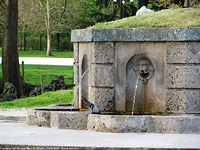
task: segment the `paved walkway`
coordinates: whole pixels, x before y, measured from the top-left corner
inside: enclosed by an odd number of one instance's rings
[[[19,63],[21,64],[23,60],[25,64],[43,65],[60,65],[69,66],[73,66],[73,58],[52,58],[36,57],[19,57]],[[0,57],[0,63],[1,61],[2,57],[1,59]]]
[[[37,127],[31,126],[26,125],[23,121],[21,122],[17,122],[14,120],[10,119],[10,121],[0,121],[0,148],[3,144],[3,146],[12,144],[13,145],[25,145],[44,146],[42,147],[48,146],[80,147],[90,147],[88,148],[107,147],[104,149],[108,149],[127,148],[135,150],[139,148],[147,150],[151,148],[158,150],[165,148],[164,150],[174,148],[173,150],[177,149],[181,150],[182,149],[196,149],[194,150],[200,149],[200,134],[170,134],[138,133],[106,133],[94,132],[83,130],[67,130],[52,128]],[[21,117],[25,116],[25,111],[13,112],[13,116],[21,116]],[[0,120],[5,119],[6,114],[4,111],[4,115],[0,110]]]

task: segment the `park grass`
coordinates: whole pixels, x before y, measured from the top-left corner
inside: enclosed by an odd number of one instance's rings
[[[46,57],[46,51],[32,50],[29,50],[25,51],[19,51],[19,57]],[[54,50],[53,52],[52,50],[52,55],[54,55],[49,57],[51,58],[73,58],[73,51],[62,51],[58,52]],[[2,55],[2,47],[0,47],[0,58]]]
[[[16,99],[12,101],[8,101],[0,103],[0,107],[1,109],[14,108],[30,108],[34,107],[47,106],[51,104],[67,104],[65,103],[71,104],[73,100],[73,90],[59,90],[61,91],[50,92],[46,92],[43,94],[35,97],[31,97],[19,99]]]
[[[59,75],[63,75],[65,80],[65,83],[68,84],[72,84],[73,74],[73,67],[71,66],[58,66],[40,65],[25,65],[24,69],[25,71],[25,80],[27,83],[34,84],[40,84],[40,78],[41,74],[43,76],[43,80],[44,84],[45,85],[49,84],[53,78]]]
[[[73,74],[73,66],[62,66],[38,65],[25,65],[24,69],[25,71],[25,80],[27,83],[34,84],[40,84],[40,76],[42,75],[43,77],[44,85],[46,85],[50,83],[53,78],[59,75],[63,75],[65,80],[65,83],[68,84],[72,84]]]
[[[196,7],[198,8],[191,8],[185,9],[181,8],[177,9],[170,9],[157,12],[149,13],[131,17],[125,18],[120,20],[112,21],[113,22],[98,23],[95,25],[88,28],[143,28],[162,27],[200,27],[200,7]]]
[[[27,83],[31,84],[36,85],[40,84],[40,76],[43,75],[44,85],[46,85],[50,83],[53,78],[59,75],[63,75],[65,79],[65,84],[72,84],[73,74],[73,66],[61,66],[39,65],[25,65],[24,68],[25,75],[25,79],[26,83]],[[2,71],[0,71],[0,77],[2,77]],[[1,68],[1,64],[0,66]],[[20,66],[21,68],[21,65]]]
[[[30,50],[26,51],[19,51],[19,57],[46,57],[46,51]],[[73,58],[73,52],[71,51],[64,51],[62,52],[52,51],[52,56],[49,57],[54,58]]]

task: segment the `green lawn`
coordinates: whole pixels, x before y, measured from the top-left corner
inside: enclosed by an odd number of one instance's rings
[[[21,99],[17,99],[13,101],[8,101],[0,103],[0,108],[29,108],[34,107],[47,106],[51,104],[64,104],[68,103],[68,104],[72,103],[73,99],[73,90],[62,90],[58,91],[52,92],[47,92],[41,95],[34,97],[25,98]]]
[[[73,66],[57,66],[39,65],[25,65],[24,69],[25,71],[25,80],[27,83],[34,84],[40,84],[40,76],[43,75],[44,84],[46,85],[50,83],[50,82],[55,76],[60,75],[64,75],[66,85],[67,84],[72,84],[73,74]],[[2,77],[2,71],[0,71],[0,77]],[[1,64],[0,66],[1,68]]]
[[[126,18],[119,20],[113,21],[111,22],[99,23],[89,28],[129,28],[154,27],[200,27],[200,6],[196,8],[181,9],[183,8],[177,9],[173,9],[165,10],[157,12],[145,14],[140,15]]]
[[[44,51],[34,50],[29,50],[25,51],[19,51],[19,57],[46,57],[46,51],[42,50]],[[64,51],[62,52],[52,51],[53,56],[50,57],[55,58],[73,58],[73,52],[71,51]],[[2,56],[2,52],[1,51],[2,51],[2,47],[0,47],[0,58]]]
[[[39,65],[25,65],[24,69],[25,71],[25,80],[27,83],[34,84],[40,84],[40,76],[43,75],[44,84],[46,85],[50,83],[53,78],[58,75],[64,75],[66,85],[67,84],[72,84],[73,74],[73,67],[71,66],[57,66]]]

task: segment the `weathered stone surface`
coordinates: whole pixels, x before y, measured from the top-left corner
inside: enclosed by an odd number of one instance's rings
[[[105,29],[88,29],[74,30],[72,31],[71,40],[73,42],[80,42],[99,41],[97,42],[106,41],[160,41],[158,42],[165,41],[199,41],[200,39],[200,28],[198,27],[184,27],[182,28],[125,28]]]
[[[87,41],[91,41],[92,37],[92,30],[82,29],[78,29],[80,30],[73,30],[71,34],[71,41],[74,42],[79,42],[81,40],[87,42]]]
[[[27,116],[27,123],[28,125],[32,125],[44,127],[52,127],[62,129],[86,129],[87,127],[87,117],[90,112],[88,111],[54,111],[36,110],[29,110]]]
[[[73,85],[65,85],[64,80],[64,76],[56,76],[50,83],[49,85],[45,86],[44,87],[43,91],[51,91],[62,90],[66,90],[68,88],[73,87]]]
[[[182,124],[181,123],[179,119],[182,116],[152,116],[150,117],[149,118],[149,122],[147,123],[149,127],[149,131],[152,132],[158,133],[162,133],[175,134],[181,133],[185,132],[181,130],[182,126],[185,126]],[[188,119],[186,118],[185,118],[183,119]]]
[[[166,108],[166,88],[165,84],[166,76],[165,71],[166,73],[166,63],[164,62],[165,58],[165,50],[166,42],[160,42],[158,43],[154,42],[115,42],[115,50],[116,54],[115,55],[116,59],[115,68],[115,107],[117,111],[132,111],[132,105],[134,93],[136,85],[137,78],[137,74],[134,70],[140,61],[141,60],[145,59],[152,63],[154,70],[155,70],[152,76],[148,81],[145,87],[143,83],[139,78],[137,89],[136,100],[135,104],[137,105],[135,110],[145,112],[149,112],[153,113],[158,112],[165,112]]]
[[[53,116],[52,114],[51,123],[51,127],[55,127],[61,129],[78,129],[82,130],[87,129],[87,120],[88,114],[91,112],[77,112],[69,111],[67,112],[57,112],[56,114],[52,112]]]
[[[200,90],[192,90],[186,89],[188,90],[169,89],[167,95],[167,111],[170,113],[200,113]]]
[[[87,129],[92,131],[105,132],[115,132],[119,133],[128,132],[145,132],[148,130],[148,126],[147,121],[148,123],[148,118],[145,118],[141,116],[141,118],[128,116],[110,115],[89,115],[88,118],[88,124]]]
[[[167,68],[167,87],[170,88],[200,88],[200,66],[181,66],[169,65]]]
[[[186,57],[187,53],[186,55],[187,52],[185,42],[167,42],[166,45],[166,59],[167,63],[186,63],[187,61],[187,55]]]
[[[187,62],[190,63],[200,63],[200,42],[188,42],[190,43],[186,43],[187,51]]]
[[[8,82],[6,82],[4,86],[4,88],[2,94],[0,96],[0,102],[7,101],[11,101],[17,98],[17,91],[13,84]]]
[[[79,62],[79,43],[73,43],[74,57],[74,62],[77,63]]]
[[[90,100],[94,103],[95,103],[98,108],[99,108],[101,112],[107,111],[112,112],[114,109],[114,89],[112,88],[95,88],[91,87],[90,90]]]
[[[171,90],[169,90],[167,94],[167,111],[173,113],[186,113],[187,105],[187,98],[184,92],[182,91],[175,90],[175,92]]]
[[[176,63],[200,63],[200,43],[198,42],[167,42],[166,51],[166,59],[167,63],[171,64]]]
[[[35,87],[31,92],[30,90],[29,97],[33,97],[39,95],[41,95],[41,87],[39,86],[37,87]]]
[[[200,132],[199,130],[200,126],[200,122],[199,117],[193,117],[195,118],[190,117],[192,118],[188,118],[186,119],[180,118],[180,123],[182,123],[182,127],[181,128],[182,133],[187,134],[193,133],[194,134],[199,134]]]
[[[136,16],[139,15],[147,13],[151,13],[154,12],[150,9],[149,9],[145,6],[141,7],[136,13]]]
[[[73,77],[74,75],[73,81],[75,85],[78,85],[79,83],[79,66],[76,62],[73,67]]]
[[[74,88],[74,92],[73,103],[75,107],[79,107],[79,86],[75,86]]]
[[[28,110],[27,117],[27,124],[30,125],[41,126],[46,127],[50,127],[50,115],[49,111],[42,111],[32,110]]]
[[[95,42],[93,45],[92,49],[91,58],[91,62],[94,63],[114,63],[114,43],[112,42]]]
[[[152,133],[163,133],[178,134],[176,133],[185,134],[195,134],[200,133],[200,116],[198,115],[172,115],[166,116],[158,115],[160,116],[148,115],[138,115],[140,116],[132,115],[134,116],[128,115],[123,116],[115,115],[96,115],[90,114],[88,117],[88,124],[87,129],[92,131],[109,132],[134,132],[139,133],[143,132]]]
[[[91,67],[90,78],[91,86],[100,87],[114,87],[114,66],[112,65],[106,65],[92,64]]]

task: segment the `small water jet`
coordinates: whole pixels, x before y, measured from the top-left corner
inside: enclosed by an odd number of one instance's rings
[[[138,83],[139,77],[140,76],[138,76],[136,81],[134,94],[132,108],[132,116],[134,113],[134,109],[136,96]]]

